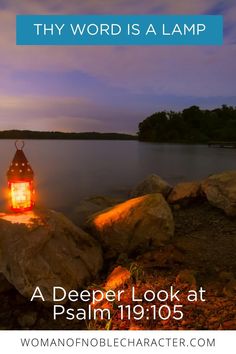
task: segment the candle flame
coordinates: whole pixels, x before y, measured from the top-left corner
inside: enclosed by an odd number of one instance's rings
[[[34,192],[32,189],[31,183],[28,181],[21,181],[17,182],[11,182],[10,185],[10,191],[11,207],[13,211],[22,211],[29,210],[33,207],[32,194]]]

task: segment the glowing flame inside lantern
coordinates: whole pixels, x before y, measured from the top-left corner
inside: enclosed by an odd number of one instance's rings
[[[34,175],[32,168],[27,160],[23,151],[24,144],[23,141],[20,149],[17,145],[18,143],[17,141],[15,144],[17,150],[7,173],[8,181],[8,185],[10,193],[10,199],[11,209],[14,211],[21,212],[33,209],[34,203],[34,195],[35,195],[33,179]]]
[[[30,182],[14,182],[10,183],[10,188],[12,203],[12,209],[28,209],[32,207],[31,194],[31,189]]]

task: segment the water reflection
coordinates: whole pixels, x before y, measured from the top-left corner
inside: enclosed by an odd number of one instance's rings
[[[156,173],[172,184],[182,181],[201,179],[212,173],[235,169],[235,162],[236,150],[207,148],[207,146],[166,144],[140,143],[136,141],[26,141],[25,152],[35,172],[37,188],[37,200],[39,205],[64,211],[72,209],[81,199],[94,195],[124,195],[137,183],[150,173]],[[4,203],[4,192],[6,185],[6,172],[14,152],[14,141],[7,141],[1,140],[0,144],[2,153],[0,157],[0,165],[1,207]]]

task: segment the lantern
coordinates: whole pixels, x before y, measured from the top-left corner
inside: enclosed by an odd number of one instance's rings
[[[35,203],[34,198],[35,198],[34,181],[34,173],[23,151],[24,146],[24,142],[22,140],[20,148],[19,146],[20,142],[16,141],[15,143],[16,151],[15,155],[7,172],[8,186],[10,194],[10,202],[12,211],[17,212],[22,212],[27,211],[32,209]]]

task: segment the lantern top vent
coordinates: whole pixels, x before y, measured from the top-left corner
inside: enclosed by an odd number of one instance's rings
[[[15,143],[16,151],[13,159],[11,163],[7,172],[7,176],[8,180],[14,181],[25,180],[32,180],[34,176],[34,173],[23,151],[24,145],[25,145],[23,141],[16,141]]]

